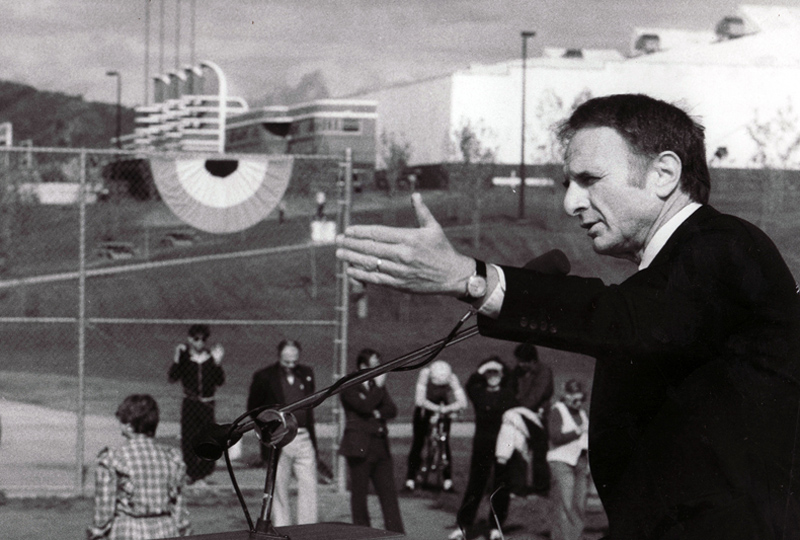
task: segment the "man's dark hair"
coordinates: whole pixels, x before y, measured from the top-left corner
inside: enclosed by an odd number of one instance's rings
[[[534,362],[538,361],[538,352],[536,346],[532,344],[526,343],[520,343],[514,350],[514,355],[519,361],[524,362]]]
[[[278,356],[280,355],[285,348],[289,346],[295,347],[299,352],[303,350],[299,342],[299,341],[289,339],[285,339],[280,341],[277,347]]]
[[[154,436],[159,422],[159,409],[156,401],[150,394],[133,394],[125,398],[116,411],[116,416],[121,423],[130,425],[134,433],[146,435],[152,437]]]
[[[358,354],[356,360],[356,365],[357,369],[361,369],[363,367],[369,367],[369,361],[372,356],[377,356],[380,360],[381,356],[376,350],[369,348],[363,348]]]
[[[205,341],[210,335],[210,329],[208,325],[204,324],[194,324],[189,327],[188,336],[193,338],[202,337]]]
[[[565,147],[578,130],[585,128],[606,127],[612,128],[624,138],[633,153],[645,157],[654,158],[664,151],[672,151],[680,158],[682,166],[680,188],[696,202],[703,204],[708,202],[710,187],[710,178],[707,164],[704,137],[704,128],[681,109],[669,103],[641,94],[620,94],[591,99],[579,106],[568,119],[561,124],[558,131],[558,139]]]

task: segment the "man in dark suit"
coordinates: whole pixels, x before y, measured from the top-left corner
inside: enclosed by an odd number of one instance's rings
[[[316,441],[313,409],[303,409],[294,412],[298,425],[297,435],[291,443],[280,449],[276,475],[272,519],[275,526],[286,526],[292,524],[290,508],[289,486],[292,475],[296,478],[298,487],[297,506],[297,524],[317,523],[318,519],[317,488],[317,472]],[[282,340],[278,346],[279,361],[255,373],[250,388],[247,405],[248,411],[263,406],[283,405],[297,401],[315,392],[314,374],[311,367],[299,363],[301,348],[300,342],[289,340]],[[266,449],[262,446],[262,459],[266,459]]]
[[[386,530],[405,533],[395,485],[393,465],[386,422],[397,416],[397,408],[385,386],[386,373],[371,380],[344,390],[340,395],[345,414],[345,428],[339,451],[346,458],[350,472],[351,510],[354,525],[370,527],[370,521],[367,501],[368,487],[371,480],[380,502]],[[365,348],[357,356],[357,371],[380,365],[380,356],[374,349]]]
[[[421,228],[408,230],[366,226],[349,228],[340,243],[339,257],[350,262],[349,275],[359,281],[392,286],[405,291],[446,294],[466,300],[479,309],[481,334],[592,355],[597,359],[592,392],[589,454],[592,474],[609,520],[611,539],[787,539],[800,537],[798,430],[800,394],[800,304],[794,279],[775,246],[761,230],[740,219],[720,213],[707,204],[710,187],[702,128],[679,108],[643,95],[618,95],[592,99],[577,108],[558,133],[566,146],[564,208],[586,230],[596,252],[633,261],[640,270],[620,285],[607,286],[598,280],[489,265],[457,253],[417,194],[412,196]]]

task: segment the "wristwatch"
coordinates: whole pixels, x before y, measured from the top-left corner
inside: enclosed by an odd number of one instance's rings
[[[460,299],[467,302],[472,302],[482,298],[486,295],[487,289],[487,268],[485,262],[477,259],[475,259],[476,267],[475,273],[469,277],[467,281],[465,294]]]

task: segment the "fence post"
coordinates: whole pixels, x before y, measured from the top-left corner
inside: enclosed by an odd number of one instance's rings
[[[338,311],[336,345],[335,357],[338,361],[334,375],[336,379],[343,377],[347,372],[348,337],[349,327],[349,283],[346,273],[348,263],[337,260],[337,297],[339,301],[336,307]],[[338,217],[338,233],[342,234],[349,225],[352,196],[352,149],[346,148],[345,155],[343,182],[339,184]],[[340,402],[336,408],[337,416],[337,430],[335,442],[336,455],[336,475],[338,492],[343,494],[346,490],[346,462],[344,457],[338,455],[338,449],[344,432],[345,414]]]
[[[85,263],[86,253],[86,169],[87,165],[86,150],[82,149],[80,153],[79,224],[79,259],[78,264],[79,268],[78,285],[79,289],[78,322],[78,388],[76,418],[76,487],[78,495],[82,495],[84,487],[84,469],[83,465],[85,445],[85,382],[84,378],[85,364],[85,341],[86,319],[85,299],[86,271]]]

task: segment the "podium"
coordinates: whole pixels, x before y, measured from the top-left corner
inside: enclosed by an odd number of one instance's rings
[[[403,534],[395,532],[376,529],[339,522],[326,522],[320,523],[282,527],[275,527],[277,534],[286,536],[290,540],[360,540],[404,538]],[[243,530],[239,531],[205,534],[174,538],[169,540],[259,540],[264,535]]]

